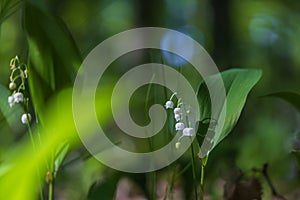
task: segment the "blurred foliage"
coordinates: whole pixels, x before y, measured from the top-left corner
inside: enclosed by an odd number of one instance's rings
[[[300,136],[300,113],[286,104],[273,98],[255,98],[269,94],[282,98],[299,108],[299,97],[300,51],[299,27],[300,15],[300,2],[290,0],[286,1],[230,0],[219,1],[215,0],[181,0],[174,2],[170,0],[155,0],[151,1],[121,0],[114,1],[102,0],[55,0],[35,1],[1,0],[0,5],[0,163],[0,199],[35,199],[38,191],[34,189],[41,181],[45,186],[44,191],[47,191],[45,180],[48,168],[47,161],[56,160],[56,175],[55,190],[57,198],[72,199],[95,199],[102,195],[103,199],[111,199],[120,185],[120,180],[125,177],[140,185],[139,192],[149,197],[150,174],[124,174],[107,168],[94,159],[84,150],[76,133],[72,115],[71,103],[72,91],[71,86],[81,61],[95,46],[108,37],[127,29],[144,26],[161,26],[178,30],[190,35],[201,44],[209,52],[221,71],[234,67],[262,69],[264,75],[250,95],[238,124],[233,130],[231,135],[214,149],[207,164],[205,189],[212,199],[221,199],[224,184],[237,167],[246,173],[253,168],[261,168],[265,163],[269,163],[269,175],[280,193],[292,199],[299,199],[299,167],[291,154],[292,150],[299,162]],[[21,124],[20,117],[23,108],[16,106],[11,109],[7,103],[9,76],[9,60],[17,54],[24,61],[28,60],[30,71],[29,82],[32,101],[39,116],[41,126],[34,125],[33,129],[35,140],[39,142],[38,133],[42,136],[37,152],[32,149],[26,128]],[[99,121],[111,132],[117,131],[111,116],[110,105],[110,97],[113,85],[123,72],[136,65],[151,60],[158,62],[163,60],[160,52],[148,54],[141,51],[128,54],[132,59],[119,58],[106,73],[107,78],[99,82],[96,105]],[[189,165],[189,158],[185,155],[175,164],[158,172],[168,181],[172,178],[171,174]],[[192,179],[190,170],[185,170],[182,177],[178,178],[174,188],[184,188],[186,192],[191,188],[189,184]],[[191,77],[193,86],[198,85],[200,79],[187,63],[177,68],[187,77]],[[138,106],[132,110],[144,110],[144,95],[147,88],[141,88],[131,100]],[[151,92],[150,103],[163,103],[168,93],[161,88],[154,86],[159,98]],[[147,122],[147,117],[142,117],[134,113],[132,118],[141,123]],[[263,184],[263,194],[266,199],[272,195],[270,189]],[[277,91],[293,91],[293,93],[282,93]],[[39,175],[35,166],[41,166]],[[255,181],[255,185],[260,185],[252,178],[246,180]],[[117,70],[121,64],[123,71]]]
[[[276,93],[268,94],[267,97],[277,97],[282,99],[288,102],[295,107],[298,111],[299,113],[300,111],[300,95],[292,92],[278,92]]]
[[[39,115],[41,123],[44,124],[43,110],[45,110],[45,104],[54,91],[58,91],[63,88],[73,83],[76,75],[76,71],[79,67],[81,60],[80,54],[77,47],[64,23],[59,19],[45,13],[34,5],[26,1],[24,12],[24,29],[25,29],[29,47],[29,59],[28,63],[30,68],[30,74],[29,79],[30,91],[32,95],[32,101],[35,107],[36,111]]]

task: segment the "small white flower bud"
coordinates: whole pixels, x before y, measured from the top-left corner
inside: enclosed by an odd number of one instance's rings
[[[14,97],[13,96],[9,96],[8,99],[9,106],[11,107],[15,104],[14,99]]]
[[[176,121],[179,121],[181,118],[180,114],[175,114],[174,117]]]
[[[167,101],[165,105],[166,110],[167,109],[171,108],[172,109],[174,105],[172,101]]]
[[[193,128],[184,128],[183,131],[183,135],[185,136],[189,136],[189,137],[193,136],[193,135],[195,132]]]
[[[26,68],[24,71],[24,77],[27,78],[28,78],[28,70]]]
[[[21,120],[23,124],[26,124],[30,122],[31,120],[31,116],[28,112],[26,115],[26,113],[22,115]]]
[[[174,114],[180,114],[181,113],[181,109],[179,108],[175,108],[174,110]]]
[[[9,88],[10,90],[14,90],[16,87],[16,83],[12,82],[9,83]]]
[[[178,123],[176,123],[175,127],[176,131],[180,131],[184,129],[185,127],[184,123],[180,122]]]
[[[178,141],[175,145],[176,149],[179,149],[181,145],[180,141],[179,143]]]
[[[14,94],[14,102],[16,103],[23,102],[24,98],[23,94],[20,92],[18,92]]]

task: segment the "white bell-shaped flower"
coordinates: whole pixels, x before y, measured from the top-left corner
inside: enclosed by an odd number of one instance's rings
[[[23,93],[19,92],[18,92],[16,93],[15,93],[13,97],[14,97],[14,101],[15,103],[19,103],[24,101],[24,97]]]
[[[190,137],[194,135],[195,133],[194,129],[192,128],[184,128],[183,131],[183,136],[189,136]]]
[[[175,127],[176,131],[180,131],[184,129],[185,127],[184,123],[180,122],[179,122],[177,123],[176,123]]]
[[[22,115],[21,120],[23,124],[26,124],[30,122],[31,120],[31,116],[28,112],[26,115],[26,113]]]
[[[174,114],[180,114],[181,113],[181,109],[179,108],[175,108],[174,110]]]
[[[168,108],[172,109],[174,105],[174,103],[173,102],[169,100],[169,101],[166,102],[165,107],[166,109],[170,109]]]
[[[181,119],[181,118],[180,114],[175,114],[174,117],[177,122]]]
[[[14,97],[13,96],[9,96],[8,99],[9,106],[11,107],[15,104]]]

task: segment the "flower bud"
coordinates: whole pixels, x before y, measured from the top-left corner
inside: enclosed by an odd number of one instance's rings
[[[181,144],[182,143],[178,142],[175,144],[175,148],[178,149],[180,148]]]
[[[28,78],[28,70],[26,68],[24,71],[24,77],[27,78]]]
[[[16,87],[16,83],[14,82],[10,82],[9,84],[9,88],[10,90],[14,90]]]

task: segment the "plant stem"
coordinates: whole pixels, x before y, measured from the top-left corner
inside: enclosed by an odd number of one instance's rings
[[[272,195],[275,197],[279,197],[281,199],[285,200],[286,198],[279,194],[275,188],[269,176],[268,171],[268,165],[267,163],[263,165],[262,173],[264,177],[267,182],[267,183],[270,188],[272,192]]]
[[[156,173],[155,171],[150,173],[151,185],[151,198],[152,200],[156,200]],[[145,112],[146,116],[149,109],[149,102],[151,89],[152,83],[155,77],[155,75],[153,74],[149,83],[149,85],[147,89],[145,103]],[[150,151],[152,152],[154,149],[153,145],[153,141],[151,137],[148,139],[149,143]]]
[[[54,188],[54,180],[52,179],[49,183],[49,189],[48,196],[48,200],[53,200]]]
[[[192,168],[193,182],[194,186],[195,200],[198,200],[197,188],[196,179],[195,162],[195,159],[194,161],[195,155],[194,150],[193,143],[191,143],[191,147],[192,161]]]
[[[36,151],[35,142],[34,141],[33,134],[31,130],[31,128],[29,122],[27,122],[28,131],[30,136],[30,138],[32,145],[34,151]]]
[[[204,171],[205,166],[202,162],[201,160],[201,171],[200,186],[200,200],[203,200],[204,198],[204,173],[205,169]]]
[[[170,200],[173,200],[174,196],[173,198],[173,191],[175,183],[175,177],[177,173],[178,169],[177,171],[177,166],[173,167],[173,173],[171,179],[171,184],[170,184],[168,193],[166,195],[166,200],[169,195],[170,195]]]
[[[150,172],[151,186],[151,198],[152,200],[156,200],[156,172],[154,171],[152,172]],[[150,150],[152,153],[153,149],[153,143],[152,138],[149,138],[148,140],[149,142]]]
[[[52,151],[52,155],[50,164],[50,168],[48,169],[47,176],[48,181],[47,179],[47,181],[49,185],[48,188],[48,200],[53,200],[54,198],[54,186],[55,176],[54,172],[55,168],[55,156],[53,152]]]
[[[149,108],[149,104],[150,94],[152,84],[155,77],[155,75],[152,75],[149,85],[147,89],[146,95],[145,108],[145,114],[147,114]]]
[[[204,156],[206,157],[200,158],[201,169],[200,184],[200,200],[203,200],[204,198],[204,183],[205,171],[205,167],[207,163],[208,159],[208,156]]]

